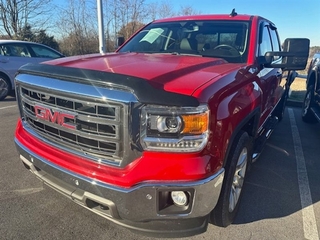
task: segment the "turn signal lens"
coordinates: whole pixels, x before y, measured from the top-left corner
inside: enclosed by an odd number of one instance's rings
[[[204,113],[195,115],[183,115],[181,116],[183,120],[184,126],[182,133],[185,134],[195,134],[195,135],[204,133],[208,128],[208,112]]]

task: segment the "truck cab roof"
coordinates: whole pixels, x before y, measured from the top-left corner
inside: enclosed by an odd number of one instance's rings
[[[232,16],[229,14],[209,14],[205,15],[200,15],[184,16],[174,17],[157,20],[153,21],[154,23],[161,22],[181,21],[190,20],[198,21],[207,20],[222,20],[233,21],[237,20],[242,21],[248,21],[254,19],[260,19],[258,18],[264,19],[266,19],[262,17],[257,15],[239,14]]]

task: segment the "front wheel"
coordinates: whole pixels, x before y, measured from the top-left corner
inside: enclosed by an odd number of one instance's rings
[[[251,139],[246,132],[240,132],[237,136],[231,148],[227,163],[225,170],[225,176],[222,188],[218,202],[216,208],[211,212],[210,219],[211,223],[223,227],[230,225],[233,221],[235,217],[238,210],[246,175],[247,170],[249,165],[251,161]]]
[[[307,123],[316,123],[317,121],[311,109],[313,103],[314,95],[314,87],[315,86],[311,85],[307,87],[307,91],[304,99],[302,111],[302,120]]]

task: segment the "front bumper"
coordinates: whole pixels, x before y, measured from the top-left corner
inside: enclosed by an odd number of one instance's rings
[[[32,152],[21,144],[16,137],[15,142],[21,159],[26,167],[47,185],[71,199],[78,204],[118,224],[147,235],[167,237],[176,236],[189,236],[201,233],[207,230],[208,216],[217,203],[221,189],[224,175],[224,169],[222,169],[216,174],[206,179],[190,182],[145,182],[130,188],[122,188],[96,181],[79,175],[69,171],[54,164]],[[185,191],[192,193],[191,198],[190,207],[182,211],[178,211],[173,208],[159,207],[159,198],[169,192],[178,190]]]

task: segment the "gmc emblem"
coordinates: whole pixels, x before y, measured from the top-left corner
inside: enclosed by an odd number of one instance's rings
[[[77,125],[75,124],[76,114],[68,113],[59,111],[55,111],[47,107],[39,105],[35,105],[34,108],[35,116],[39,119],[49,122],[57,124],[61,126],[70,129],[75,130],[77,129]]]

